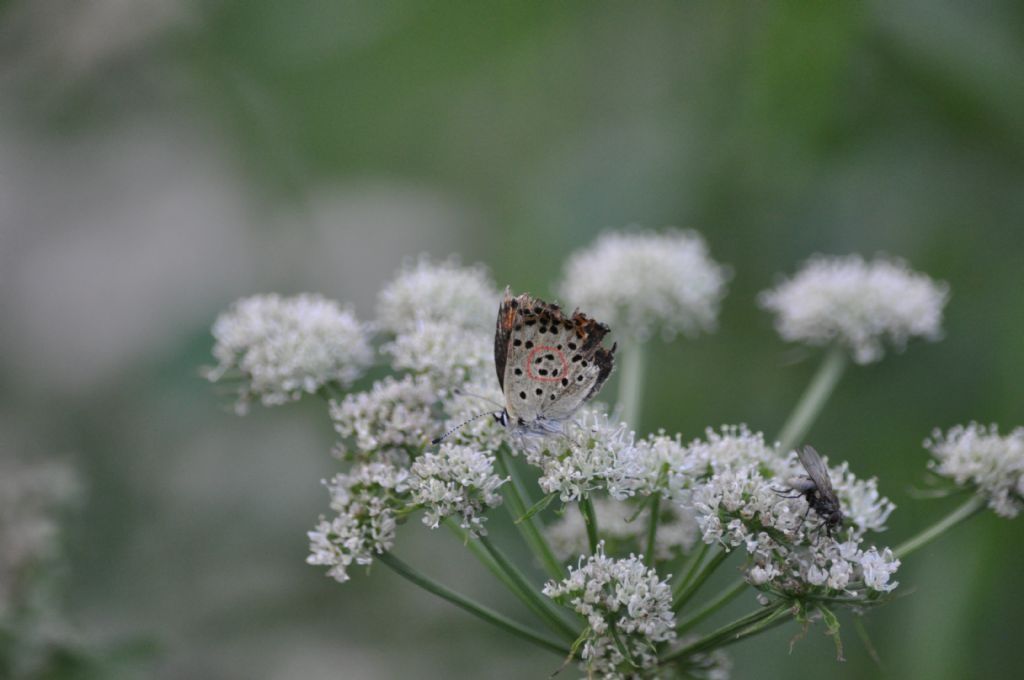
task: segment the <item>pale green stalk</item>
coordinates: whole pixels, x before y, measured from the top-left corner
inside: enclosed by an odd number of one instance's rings
[[[570,655],[570,650],[566,647],[551,641],[531,629],[432,580],[389,553],[379,553],[376,558],[399,575],[435,595],[442,598],[485,621],[534,644],[564,657]]]
[[[686,571],[681,573],[681,576],[677,579],[673,587],[674,593],[682,590],[690,581],[696,573],[706,554],[710,547],[708,543],[701,543],[699,548],[695,554],[688,556],[680,566],[681,570],[685,565]]]
[[[484,566],[514,594],[536,615],[557,633],[564,636],[568,635],[568,641],[573,641],[577,635],[572,631],[570,626],[556,616],[557,623],[552,627],[551,611],[554,607],[539,601],[541,599],[537,592],[514,566],[512,570],[508,569],[502,562],[493,557],[482,541],[473,540],[466,531],[449,519],[444,522]]]
[[[511,483],[501,485],[507,511],[536,558],[540,561],[549,575],[558,582],[566,577],[563,567],[555,557],[540,527],[537,515],[518,522],[527,512],[526,497],[526,489],[514,466],[507,460],[504,445],[496,451],[495,462],[496,467],[501,477],[510,477]]]
[[[487,552],[494,562],[515,584],[515,591],[529,608],[540,617],[551,629],[571,642],[577,638],[579,633],[573,630],[571,626],[561,618],[560,610],[551,600],[543,596],[528,580],[525,576],[484,534],[478,538],[480,544]]]
[[[591,498],[587,496],[579,500],[579,507],[585,523],[588,539],[591,554],[595,554],[599,543],[597,519]]]
[[[783,427],[777,438],[784,453],[789,451],[803,440],[831,395],[843,373],[848,362],[846,349],[834,344],[828,351],[819,368]]]
[[[632,428],[637,430],[639,423],[639,418],[643,395],[646,365],[646,344],[634,340],[626,343],[622,350],[619,374],[619,390],[617,404],[620,418]]]
[[[653,567],[655,563],[656,534],[659,520],[660,508],[660,494],[653,495],[650,507],[651,516],[650,516],[647,534],[646,559],[647,566]]]
[[[678,611],[694,596],[699,589],[723,561],[728,557],[729,553],[721,549],[718,553],[701,566],[699,571],[695,572],[691,572],[693,575],[689,582],[685,581],[680,584],[673,593],[673,610]]]
[[[984,509],[985,501],[981,496],[972,495],[968,500],[949,514],[937,522],[901,544],[892,551],[896,557],[902,559],[911,553],[927,544],[946,531]]]
[[[773,623],[782,619],[790,611],[788,603],[783,602],[770,606],[761,608],[718,629],[712,633],[664,656],[659,663],[666,664],[691,655],[728,645],[752,634],[764,630]]]
[[[745,590],[748,585],[744,579],[740,578],[727,588],[720,593],[712,600],[700,610],[677,624],[676,629],[677,635],[681,635],[707,618],[722,608]]]

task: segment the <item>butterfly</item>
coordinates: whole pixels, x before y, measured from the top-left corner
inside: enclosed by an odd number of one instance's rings
[[[495,337],[495,366],[505,402],[503,409],[494,415],[495,419],[508,430],[521,434],[543,435],[561,432],[563,423],[600,390],[612,371],[616,344],[607,350],[601,343],[609,328],[576,310],[568,318],[557,304],[550,304],[526,294],[515,296],[506,288],[504,299],[499,306]]]

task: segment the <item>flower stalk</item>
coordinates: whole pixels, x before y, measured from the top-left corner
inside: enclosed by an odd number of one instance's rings
[[[597,519],[592,500],[589,496],[586,496],[579,501],[579,507],[584,519],[588,540],[591,555],[596,553],[600,542],[598,530]]]
[[[898,546],[893,551],[897,558],[902,559],[930,542],[953,527],[983,510],[985,506],[985,499],[978,495],[972,495],[968,500],[937,522]]]
[[[491,624],[547,650],[564,657],[571,653],[568,648],[553,642],[529,628],[430,579],[390,553],[382,553],[377,556],[379,561],[410,582]]]
[[[650,504],[650,515],[647,533],[645,558],[648,566],[654,567],[656,560],[655,555],[657,530],[660,512],[660,494],[655,493],[652,497]]]
[[[539,519],[535,514],[520,521],[527,512],[526,493],[524,484],[516,469],[507,459],[507,453],[504,446],[498,449],[495,456],[495,465],[500,475],[510,479],[512,483],[503,485],[504,496],[507,502],[506,507],[511,518],[518,528],[526,543],[551,577],[560,581],[565,575],[564,569],[556,558],[539,526]]]
[[[848,361],[846,349],[834,344],[828,351],[816,373],[782,428],[777,438],[782,452],[786,453],[803,440],[831,395],[843,374]]]
[[[680,583],[673,595],[673,610],[680,611],[695,594],[722,562],[728,557],[729,553],[725,550],[721,550],[695,571],[691,570],[691,578]]]
[[[619,387],[617,404],[621,419],[634,429],[638,428],[645,379],[647,356],[647,349],[645,344],[636,340],[632,340],[623,347],[622,353],[621,368],[619,374]]]
[[[706,619],[721,609],[746,589],[748,585],[744,578],[740,578],[720,593],[712,600],[700,610],[688,618],[678,623],[676,627],[676,631],[677,635],[681,635]]]
[[[533,586],[525,576],[490,540],[486,535],[481,535],[478,540],[481,545],[493,561],[496,567],[506,574],[513,585],[512,589],[534,613],[538,615],[551,629],[571,643],[578,637],[579,633],[560,617],[560,610],[556,609],[550,600],[541,596],[539,590]]]
[[[662,657],[661,663],[665,664],[713,649],[731,644],[760,631],[764,630],[791,612],[791,606],[786,602],[780,602],[774,605],[760,609],[742,617],[691,643]]]

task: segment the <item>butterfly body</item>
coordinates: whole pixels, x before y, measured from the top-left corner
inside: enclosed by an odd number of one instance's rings
[[[514,296],[507,290],[499,309],[495,337],[495,362],[497,374],[505,399],[505,407],[494,416],[503,426],[515,432],[542,435],[561,432],[563,423],[598,392],[611,373],[615,346],[607,350],[600,342],[609,331],[608,327],[577,311],[567,317],[557,305],[544,302],[527,294]]]

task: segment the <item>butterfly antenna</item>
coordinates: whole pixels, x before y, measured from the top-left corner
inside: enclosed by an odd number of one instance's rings
[[[476,393],[466,391],[460,388],[454,388],[452,391],[455,396],[467,396],[477,398],[494,405],[499,409],[503,409],[504,405],[486,396]]]
[[[439,444],[446,439],[452,434],[466,425],[484,416],[492,415],[492,413],[488,411],[475,415],[449,430],[439,437],[432,440],[430,444],[435,445]]]

